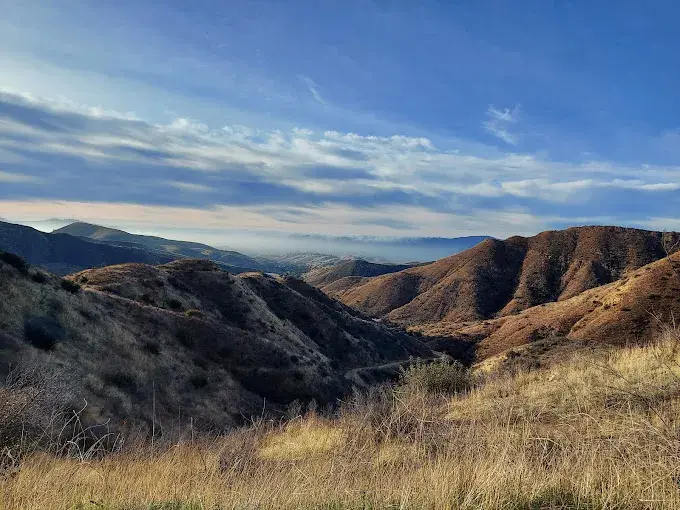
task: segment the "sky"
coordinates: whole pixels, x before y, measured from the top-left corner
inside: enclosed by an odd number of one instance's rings
[[[432,237],[532,235],[543,230],[588,224],[614,224],[661,230],[680,230],[680,65],[679,3],[675,2],[601,1],[302,1],[63,1],[0,0],[0,218],[28,222],[51,218],[74,219],[233,247],[230,240],[249,233],[314,234],[325,236]]]

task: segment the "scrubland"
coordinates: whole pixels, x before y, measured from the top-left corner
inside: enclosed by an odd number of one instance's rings
[[[5,445],[4,460],[6,466],[0,488],[2,506],[6,510],[62,508],[148,509],[391,508],[471,509],[608,508],[680,508],[680,349],[677,330],[670,327],[656,344],[578,354],[538,370],[478,370],[470,375],[458,368],[415,366],[397,386],[384,386],[348,397],[335,410],[292,409],[285,419],[256,418],[247,426],[228,433],[200,437],[166,438],[116,438],[115,447],[105,450],[100,444],[87,448],[48,449],[20,452]]]

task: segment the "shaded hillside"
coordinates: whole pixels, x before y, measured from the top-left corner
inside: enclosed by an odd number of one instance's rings
[[[171,240],[159,237],[133,234],[120,230],[81,222],[77,222],[55,230],[54,233],[60,233],[92,239],[98,241],[121,246],[134,246],[162,253],[175,259],[180,258],[191,258],[206,259],[232,266],[230,272],[242,272],[259,270],[277,272],[280,268],[271,262],[259,261],[235,251],[221,250],[204,244],[184,241]]]
[[[373,277],[396,272],[409,268],[409,265],[385,264],[374,263],[359,259],[353,259],[344,261],[332,266],[313,269],[303,275],[303,279],[310,284],[319,287],[323,287],[343,278],[348,277]]]
[[[578,227],[560,231],[547,231],[530,238],[514,237],[504,240],[489,239],[466,251],[433,263],[370,279],[346,279],[337,281],[324,290],[347,304],[373,316],[386,316],[397,323],[414,324],[469,321],[509,315],[540,304],[567,299],[589,289],[615,281],[631,271],[664,257],[664,233],[617,227]],[[676,246],[679,237],[677,233],[666,234],[669,246]]]
[[[5,256],[11,264],[0,262],[0,372],[32,358],[39,364],[66,369],[75,387],[74,393],[88,401],[87,420],[114,418],[113,427],[122,420],[149,421],[154,392],[159,423],[174,423],[179,413],[203,428],[223,428],[262,410],[263,402],[274,409],[295,399],[329,402],[347,392],[357,380],[344,377],[350,370],[433,354],[415,338],[367,319],[299,280],[275,278],[257,274],[233,276],[209,261],[181,260],[157,267],[140,264],[128,264],[83,271],[66,280],[24,269]]]
[[[55,274],[63,275],[84,269],[122,263],[135,262],[151,264],[159,264],[168,262],[176,258],[165,254],[151,252],[140,247],[126,246],[113,246],[86,240],[66,234],[44,233],[33,228],[4,222],[0,222],[0,249],[17,254],[26,259],[29,263],[42,267]]]
[[[669,259],[663,259],[629,272],[620,280],[581,293],[574,297],[533,307],[516,314],[485,321],[470,323],[457,323],[441,322],[415,327],[419,332],[444,339],[437,347],[446,349],[446,343],[469,342],[476,344],[476,358],[482,360],[504,352],[511,348],[535,343],[538,347],[532,350],[535,355],[573,344],[578,346],[598,344],[633,345],[649,342],[659,338],[662,323],[670,323],[680,315],[680,253],[675,252]]]

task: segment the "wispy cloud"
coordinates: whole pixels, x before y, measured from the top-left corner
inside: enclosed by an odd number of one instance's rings
[[[42,180],[33,176],[22,174],[7,172],[0,170],[0,183],[8,184],[27,183],[38,183]]]
[[[327,104],[325,100],[322,97],[319,91],[319,87],[317,83],[309,77],[305,76],[300,76],[300,77],[307,87],[312,96],[315,100],[323,105]]]
[[[175,181],[170,181],[166,183],[169,186],[182,191],[190,192],[205,193],[214,191],[214,189],[209,186],[201,184],[187,182]]]
[[[520,108],[517,104],[512,110],[506,108],[502,110],[494,107],[493,105],[489,105],[486,114],[487,120],[483,122],[484,128],[489,132],[506,143],[514,146],[518,144],[519,136],[511,131],[511,127],[519,122]]]

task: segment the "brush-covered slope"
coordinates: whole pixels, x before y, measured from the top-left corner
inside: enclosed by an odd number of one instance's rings
[[[529,308],[517,314],[490,320],[471,323],[455,323],[441,322],[416,326],[417,330],[429,336],[445,339],[438,347],[446,350],[446,343],[454,344],[458,341],[473,343],[477,360],[486,359],[513,348],[530,344],[539,346],[538,351],[553,351],[571,343],[577,345],[600,344],[633,345],[650,342],[659,337],[662,325],[672,323],[680,314],[680,252],[628,273],[619,280],[581,293],[574,297]]]
[[[170,240],[160,237],[133,234],[120,230],[81,222],[77,222],[56,230],[53,232],[91,239],[110,244],[126,246],[136,246],[162,253],[175,259],[180,258],[193,258],[210,260],[232,266],[230,272],[243,272],[259,270],[268,271],[278,271],[278,266],[270,262],[260,261],[237,252],[218,249],[204,244],[185,241]]]
[[[8,223],[0,222],[0,249],[19,255],[32,264],[42,267],[55,274],[63,275],[84,269],[122,263],[135,262],[151,264],[160,264],[168,262],[176,258],[172,256],[147,250],[142,247],[126,246],[114,246],[86,240],[66,234],[44,233],[30,227]]]
[[[421,324],[441,321],[454,322],[477,320],[513,314],[540,304],[568,299],[586,290],[618,280],[627,273],[665,256],[665,246],[677,246],[678,235],[619,227],[578,227],[560,231],[547,231],[530,238],[514,237],[504,240],[489,239],[466,251],[429,264],[366,280],[350,279],[339,280],[325,290],[345,303],[373,316],[384,316],[400,324]]]
[[[204,427],[223,427],[262,410],[263,403],[275,408],[296,399],[328,402],[348,391],[357,380],[344,377],[350,370],[433,354],[415,338],[367,319],[299,280],[274,278],[257,274],[233,276],[209,261],[182,260],[159,266],[129,264],[82,271],[65,280],[0,262],[0,370],[34,357],[37,362],[67,370],[78,395],[87,399],[89,418],[141,421],[149,419],[155,391],[157,418],[168,423],[180,413]]]
[[[348,277],[373,277],[396,272],[409,268],[409,265],[387,264],[375,263],[360,259],[353,259],[343,261],[337,264],[327,267],[316,268],[311,270],[303,275],[303,279],[311,285],[322,288],[338,280]]]

